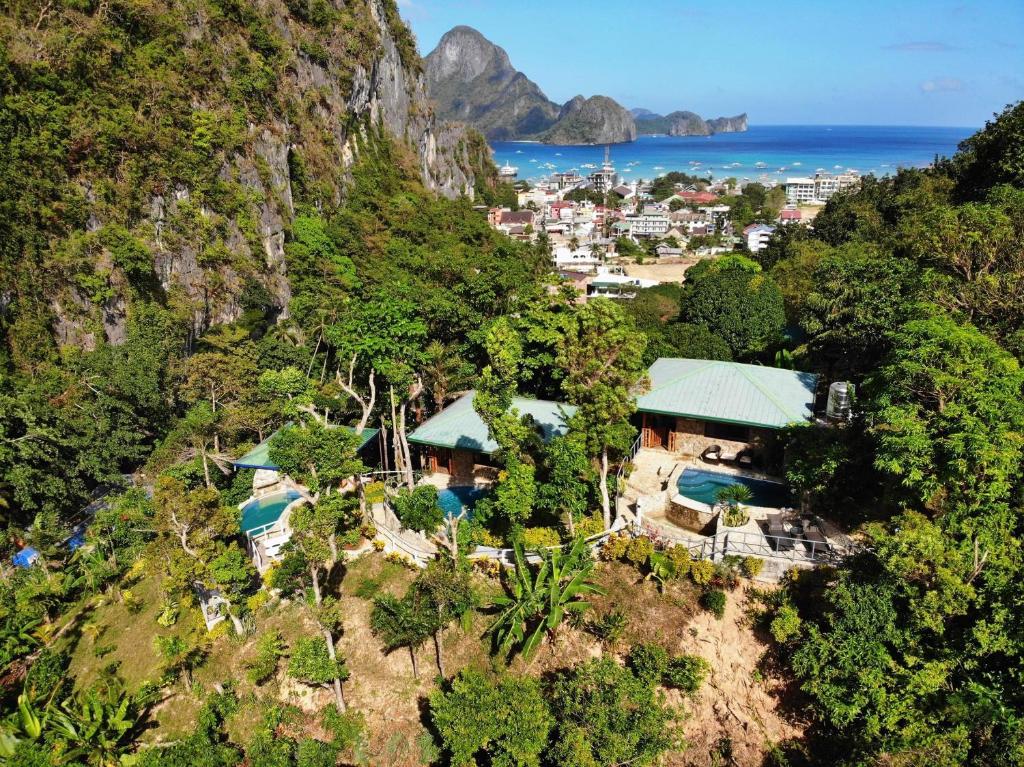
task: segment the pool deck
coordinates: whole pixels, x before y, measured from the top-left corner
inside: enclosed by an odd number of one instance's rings
[[[635,508],[639,501],[644,507],[642,518],[644,527],[667,539],[693,547],[710,542],[714,538],[679,526],[670,520],[667,515],[669,500],[677,494],[676,481],[684,469],[691,468],[766,481],[781,482],[783,478],[754,470],[725,465],[706,463],[699,458],[676,455],[660,449],[641,448],[633,459],[634,468],[629,477],[622,499]],[[742,549],[749,549],[749,553],[769,552],[770,544],[764,525],[769,514],[776,513],[780,509],[745,505],[751,519],[739,528],[726,528],[719,526],[719,536],[729,533]],[[769,556],[770,560],[779,559],[778,568],[768,568],[767,577],[774,580],[789,566],[812,566],[815,558],[803,551],[801,546],[796,546],[784,556]],[[825,519],[823,529],[832,549],[840,553],[854,542],[833,523]]]

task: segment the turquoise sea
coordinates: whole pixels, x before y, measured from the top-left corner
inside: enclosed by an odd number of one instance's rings
[[[624,180],[649,179],[673,170],[715,178],[733,177],[750,180],[777,180],[791,176],[812,175],[817,170],[832,172],[851,169],[864,174],[887,175],[902,167],[919,167],[929,165],[936,156],[951,156],[959,143],[978,128],[887,126],[754,126],[746,132],[700,137],[643,136],[633,143],[611,145],[611,160]],[[537,181],[553,172],[574,169],[585,175],[603,162],[604,146],[562,146],[523,142],[494,142],[492,146],[497,165],[510,164],[518,168],[518,178]]]

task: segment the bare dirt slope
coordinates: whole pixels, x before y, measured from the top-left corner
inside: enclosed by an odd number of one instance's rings
[[[687,706],[690,715],[684,726],[685,737],[690,746],[685,753],[668,761],[675,765],[735,765],[742,767],[761,765],[769,745],[803,735],[805,723],[795,721],[781,704],[785,681],[761,667],[760,662],[767,648],[756,635],[746,614],[748,600],[742,587],[729,595],[725,616],[719,621],[709,612],[697,612],[681,635],[679,651],[702,656],[711,664],[711,671],[703,686]],[[731,761],[723,756],[724,747],[731,747]]]

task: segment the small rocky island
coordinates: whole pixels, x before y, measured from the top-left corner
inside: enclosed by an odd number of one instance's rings
[[[663,134],[673,136],[705,136],[720,133],[743,132],[747,130],[748,126],[746,113],[731,117],[721,117],[705,120],[695,113],[688,111],[675,111],[663,116],[645,109],[632,109],[631,113],[635,121],[638,134],[645,135]]]

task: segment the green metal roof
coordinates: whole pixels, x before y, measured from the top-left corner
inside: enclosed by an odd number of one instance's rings
[[[470,450],[490,454],[497,451],[499,445],[490,438],[487,427],[473,408],[474,391],[470,391],[455,402],[426,421],[407,436],[410,442],[437,447]],[[545,441],[565,434],[568,430],[566,419],[572,416],[576,409],[570,405],[550,401],[515,397],[511,405],[522,415],[530,415],[540,427]]]
[[[289,423],[282,427],[260,443],[242,457],[232,463],[237,468],[245,468],[276,470],[279,468],[269,459],[270,441],[283,429],[289,428],[293,425]],[[362,438],[356,450],[361,450],[378,435],[379,429],[367,428],[361,434]],[[354,433],[355,429],[348,426],[337,427]]]
[[[782,428],[791,424],[812,420],[814,399],[818,376],[814,374],[731,362],[670,358],[660,358],[649,368],[650,390],[637,398],[638,411],[759,427]]]

